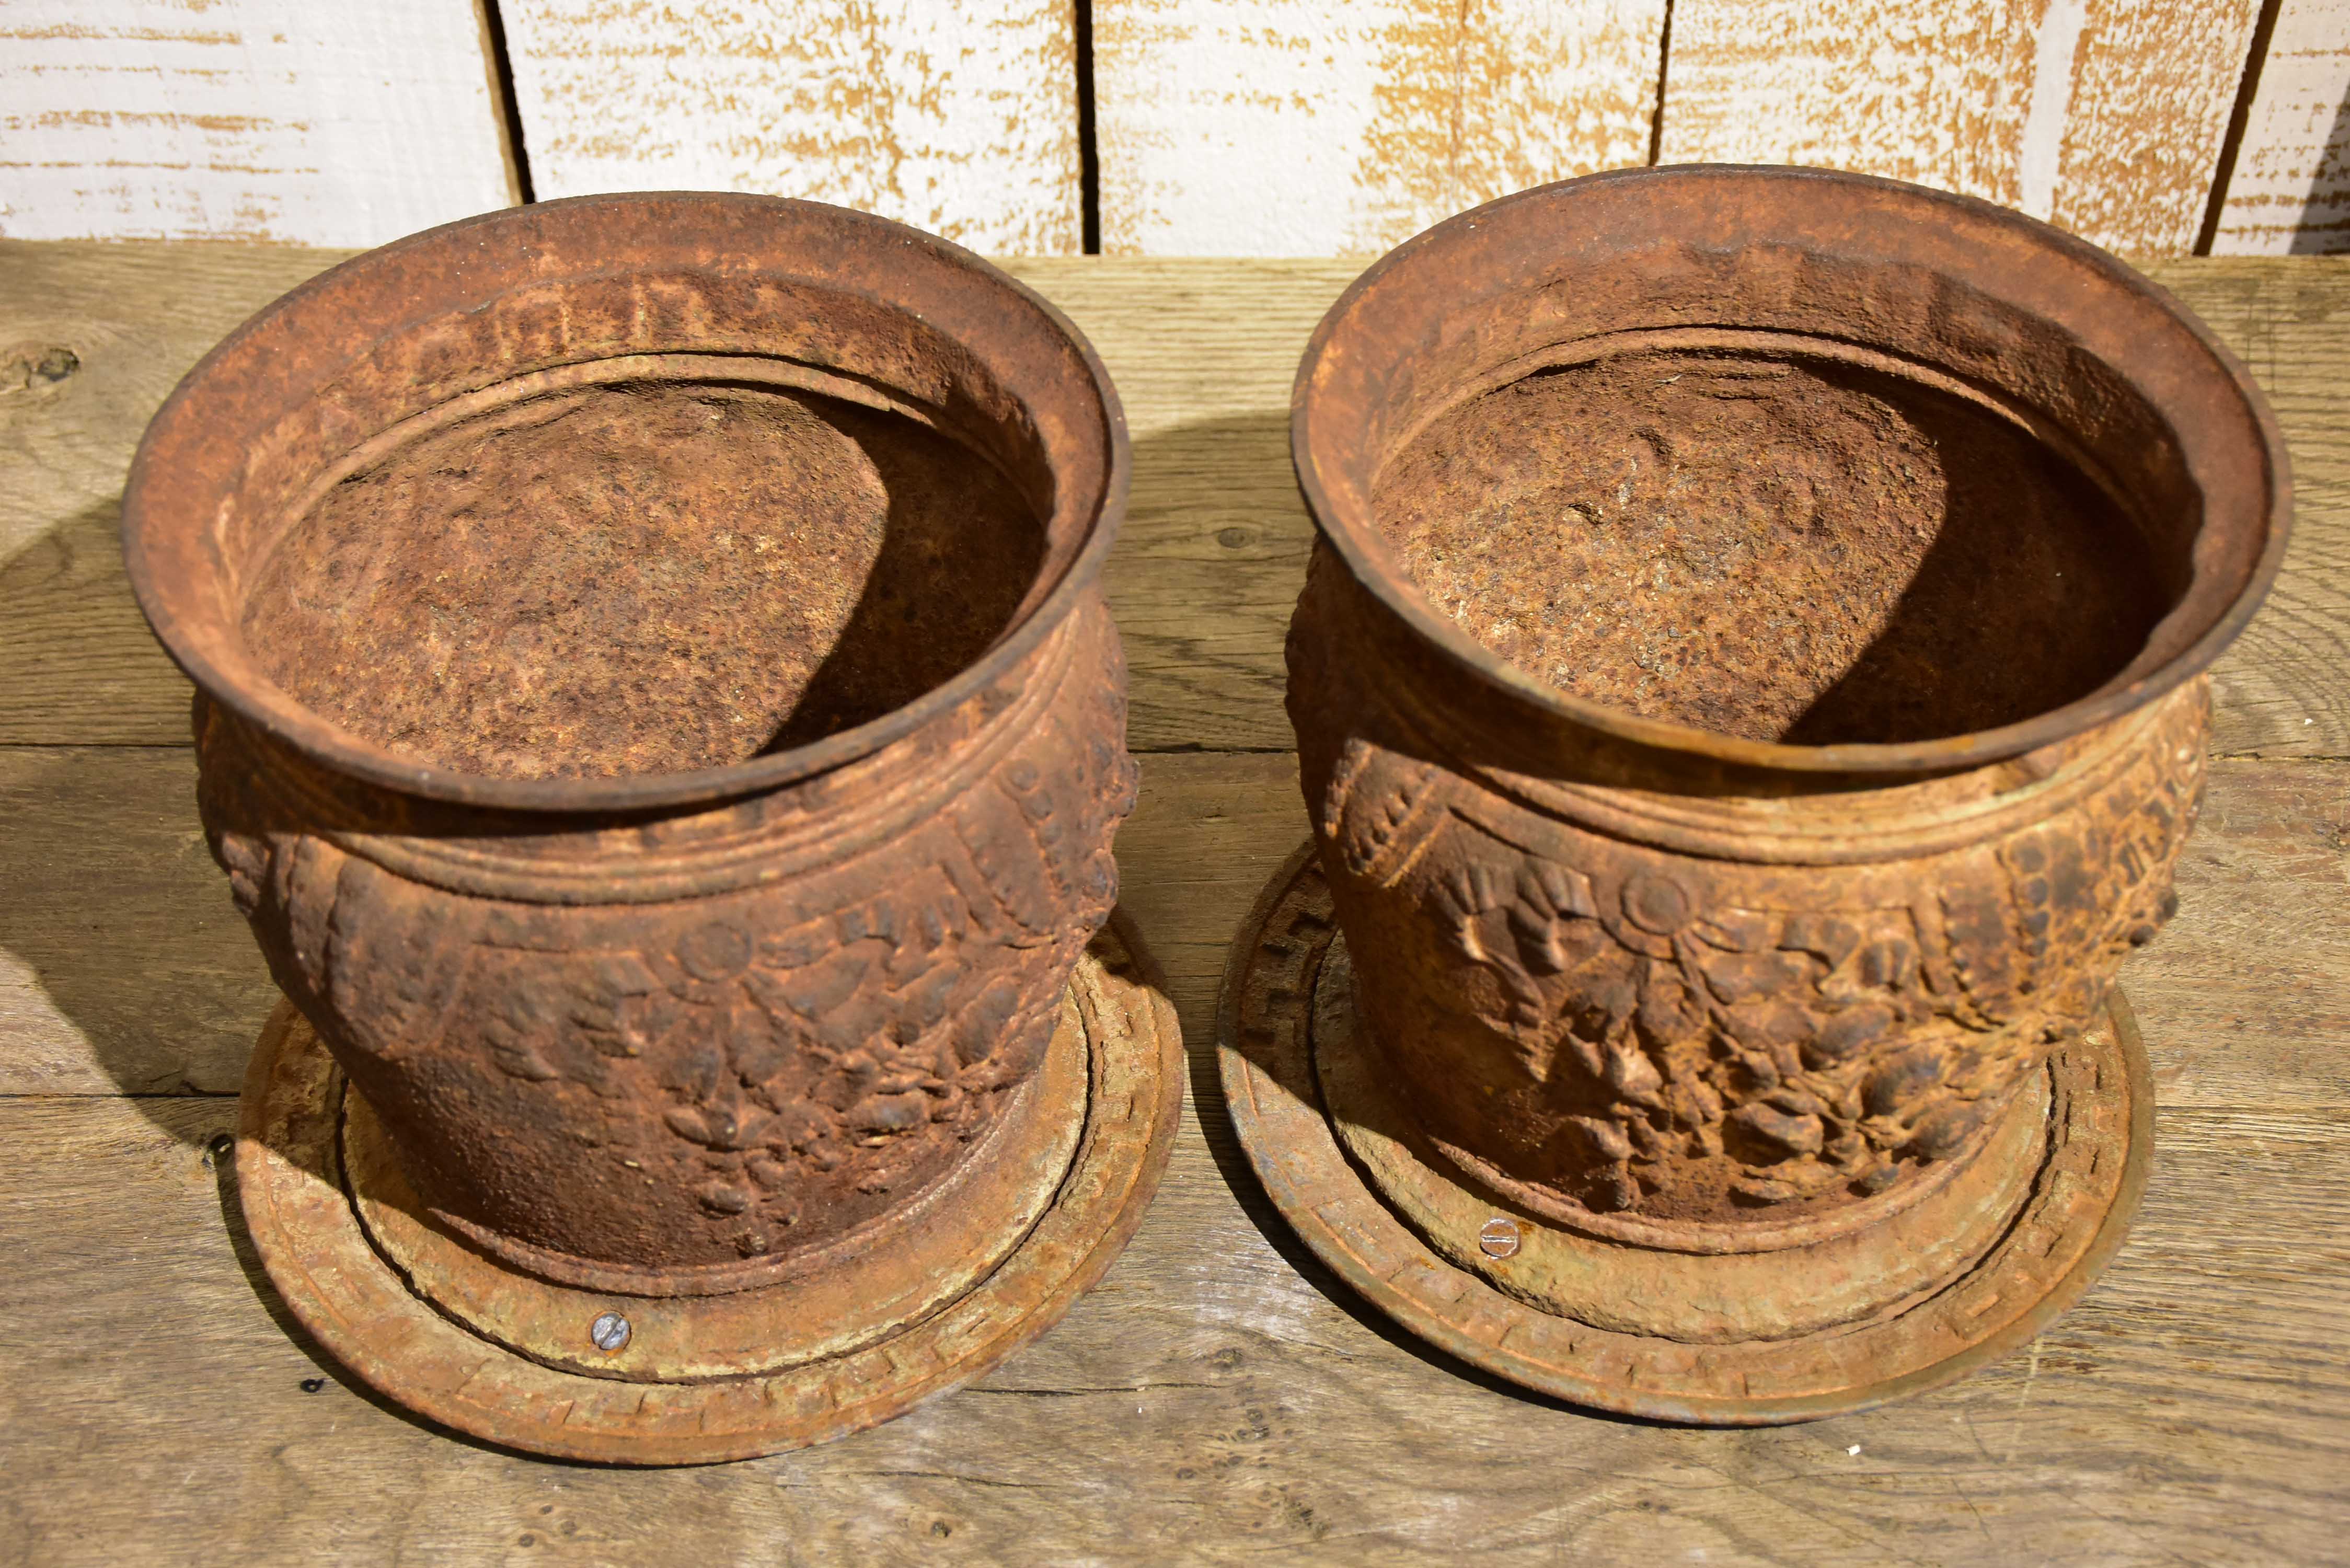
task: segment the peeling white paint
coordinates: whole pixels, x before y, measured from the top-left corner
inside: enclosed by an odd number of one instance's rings
[[[2019,156],[2017,206],[2033,216],[2045,220],[2053,215],[2063,143],[2072,101],[2077,51],[2087,17],[2087,0],[2049,0],[2035,34],[2032,80]]]
[[[1093,11],[1103,246],[1113,253],[1304,256],[1381,251],[1450,214],[1524,187],[1648,160],[1663,0],[1096,0]]]
[[[2215,254],[2276,254],[2350,250],[2350,0],[2282,0],[2234,165],[2213,247]]]
[[[0,235],[14,238],[251,238],[365,246],[509,202],[512,190],[474,0],[0,0]]]
[[[1073,9],[1069,0],[873,0],[847,5],[812,0],[502,0],[510,61],[536,192],[542,199],[606,191],[699,189],[749,191],[819,200],[878,213],[992,254],[1054,254],[1081,250]]]

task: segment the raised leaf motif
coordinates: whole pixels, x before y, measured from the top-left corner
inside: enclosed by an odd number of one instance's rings
[[[1854,1202],[1973,1146],[2049,1044],[2088,1024],[2120,955],[2147,940],[2176,905],[2168,883],[2199,787],[2193,749],[2168,737],[2193,729],[2199,713],[2183,705],[2148,735],[2128,766],[2061,813],[1915,864],[1860,874],[1695,863],[1580,828],[1548,823],[1521,805],[1455,809],[1392,891],[1373,879],[1332,881],[1348,936],[1415,928],[1348,920],[1349,899],[1409,896],[1436,943],[1427,952],[1357,950],[1354,973],[1374,1027],[1388,987],[1417,989],[1404,1017],[1504,1042],[1507,1050],[1462,1059],[1510,1064],[1523,1078],[1524,1117],[1493,1121],[1489,1096],[1522,1085],[1428,1069],[1419,1101],[1461,1146],[1500,1149],[1505,1168],[1595,1209],[1701,1212],[1721,1189],[1745,1207]],[[1377,841],[1396,798],[1362,787],[1397,769],[1371,747],[1347,755],[1356,776],[1337,831]],[[1765,892],[1841,889],[1842,898],[1777,909]],[[1457,803],[1481,785],[1453,774]],[[1382,814],[1369,828],[1357,826],[1357,809]]]

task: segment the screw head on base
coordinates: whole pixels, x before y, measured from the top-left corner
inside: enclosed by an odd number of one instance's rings
[[[1506,1217],[1497,1216],[1484,1222],[1479,1236],[1480,1248],[1487,1256],[1499,1260],[1513,1257],[1521,1248],[1521,1233],[1516,1222]]]
[[[608,1312],[596,1318],[590,1327],[589,1337],[597,1347],[608,1353],[616,1353],[627,1345],[631,1334],[631,1325],[626,1317],[617,1313]]]

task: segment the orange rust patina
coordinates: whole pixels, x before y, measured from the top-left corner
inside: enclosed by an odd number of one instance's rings
[[[1115,1254],[1156,1179],[1180,1089],[1172,1022],[1151,1000],[1131,938],[1098,937],[1118,897],[1110,837],[1133,802],[1118,640],[1097,583],[1125,503],[1128,445],[1115,395],[1089,348],[1048,305],[972,255],[901,225],[821,205],[743,196],[649,194],[547,203],[432,230],[342,265],[263,311],[200,365],[153,421],[131,474],[123,524],[131,578],[161,639],[196,682],[203,819],[235,897],[304,1026],[280,1023],[255,1059],[243,1163],[257,1243],[289,1303],[331,1348],[399,1400],[493,1439],[583,1457],[657,1462],[756,1453],[868,1423],[988,1366],[1048,1324]],[[930,1345],[961,1310],[981,1328]]]
[[[1320,538],[1289,637],[1290,707],[1318,856],[1284,869],[1237,948],[1224,1001],[1224,1070],[1243,1136],[1284,1210],[1344,1275],[1406,1323],[1492,1369],[1592,1404],[1679,1418],[1748,1422],[1823,1414],[1929,1385],[2018,1341],[2077,1294],[2121,1236],[2147,1158],[2146,1066],[2112,977],[2174,909],[2170,873],[2200,802],[2210,663],[2251,617],[2281,559],[2291,504],[2283,444],[2250,378],[2169,296],[2106,254],[2001,208],[1887,182],[1806,171],[1690,168],[1598,176],[1510,197],[1433,228],[1374,265],[1322,322],[1296,381],[1293,455]]]

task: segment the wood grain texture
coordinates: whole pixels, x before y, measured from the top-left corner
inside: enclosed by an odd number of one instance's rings
[[[2014,205],[2109,247],[2134,254],[2185,254],[2197,238],[2257,14],[2257,0],[1963,0],[1925,7],[1891,0],[1677,0],[1663,97],[1659,161],[1814,164],[1913,181]]]
[[[2089,1296],[2029,1350],[1941,1392],[1882,1410],[1792,1428],[1706,1432],[1594,1418],[1492,1386],[1369,1322],[1265,1210],[1211,1106],[1188,1118],[1159,1197],[1126,1256],[1058,1327],[989,1378],[886,1426],[820,1449],[703,1470],[599,1471],[507,1456],[430,1429],[359,1391],[294,1328],[255,1271],[229,1200],[203,1150],[234,1118],[225,1098],[0,1101],[0,1143],[12,1151],[0,1202],[1,1299],[16,1327],[0,1345],[0,1563],[52,1567],[176,1563],[1163,1563],[1887,1564],[2267,1564],[2341,1562],[2350,1322],[2348,1118],[2334,1111],[2163,1113],[2158,1169],[2130,1242]]]
[[[1664,4],[1657,0],[1095,0],[1093,36],[1103,250],[1115,254],[1314,256],[1384,250],[1444,217],[1519,188],[1648,160]]]
[[[501,0],[518,106],[536,193],[542,199],[617,190],[725,189],[810,198],[876,212],[987,252],[1074,254],[1082,248],[1072,0],[858,0],[845,5],[795,0]]]
[[[2248,112],[2213,244],[2213,254],[2280,254],[2350,251],[2350,0],[2282,0]]]
[[[700,1471],[605,1471],[511,1457],[429,1428],[360,1391],[307,1341],[262,1279],[208,1147],[234,1122],[231,1084],[271,993],[195,830],[182,690],[145,643],[132,659],[107,527],[128,446],[164,381],[245,309],[328,257],[308,251],[233,263],[214,250],[0,246],[0,306],[84,353],[81,370],[0,396],[1,554],[0,736],[88,734],[126,706],[169,745],[0,745],[0,1564],[444,1563],[1704,1563],[1711,1565],[2315,1563],[2350,1560],[2350,764],[2280,756],[2215,763],[2204,820],[2180,868],[2181,915],[2125,972],[2151,1049],[2160,1105],[2154,1180],[2130,1242],[2085,1299],[2030,1348],[1951,1388],[1883,1410],[1792,1428],[1711,1432],[1595,1418],[1508,1389],[1427,1351],[1363,1309],[1291,1237],[1247,1171],[1217,1096],[1207,1026],[1227,942],[1261,884],[1305,831],[1278,704],[1278,646],[1305,537],[1285,470],[1283,409],[1296,348],[1351,265],[1059,261],[1022,266],[1097,338],[1136,419],[1135,519],[1110,571],[1133,661],[1138,722],[1181,750],[1146,756],[1141,803],[1118,843],[1127,905],[1166,968],[1191,1049],[1193,1096],[1162,1190],[1129,1251],[1061,1325],[990,1377],[896,1422],[821,1449]],[[2272,380],[2320,511],[2341,513],[2349,264],[2241,262],[2164,269]],[[2309,728],[2342,753],[2344,561],[2337,526],[2317,556],[2295,546],[2293,635],[2223,682],[2223,727],[2286,750]],[[102,702],[82,695],[92,667],[117,682]]]
[[[1008,264],[1062,306],[1096,343],[1119,388],[1134,438],[1135,478],[1128,520],[1105,579],[1135,676],[1129,735],[1139,750],[1288,750],[1293,742],[1282,706],[1281,639],[1299,587],[1311,534],[1287,464],[1287,403],[1296,360],[1322,312],[1360,268],[1356,262],[1070,257]],[[188,690],[140,620],[120,574],[115,502],[140,428],[182,370],[239,319],[338,254],[261,247],[0,245],[0,346],[17,342],[16,389],[0,394],[0,744],[178,744],[186,735]],[[2266,609],[2219,666],[2214,750],[2222,754],[2350,757],[2350,419],[2337,390],[2350,369],[2350,261],[2166,261],[2151,270],[2243,356],[2276,406],[2293,449],[2298,499],[2295,541]],[[78,357],[75,372],[51,382],[34,366],[59,348]]]
[[[277,998],[250,932],[227,899],[195,815],[193,753],[184,748],[0,749],[0,1094],[235,1093],[259,1027]]]
[[[2284,568],[2252,628],[2214,667],[2215,712],[2211,745],[2218,754],[2350,757],[2350,684],[2333,672],[2350,668],[2350,407],[2342,398],[2345,334],[2350,334],[2350,260],[2314,258],[2282,268],[2236,261],[2175,261],[2150,269],[2238,353],[2266,393],[2287,438],[2294,483],[2295,515]]]
[[[0,235],[37,239],[86,236],[231,237],[330,244],[371,244],[516,200],[476,0],[403,0],[396,5],[286,0],[0,0]]]

